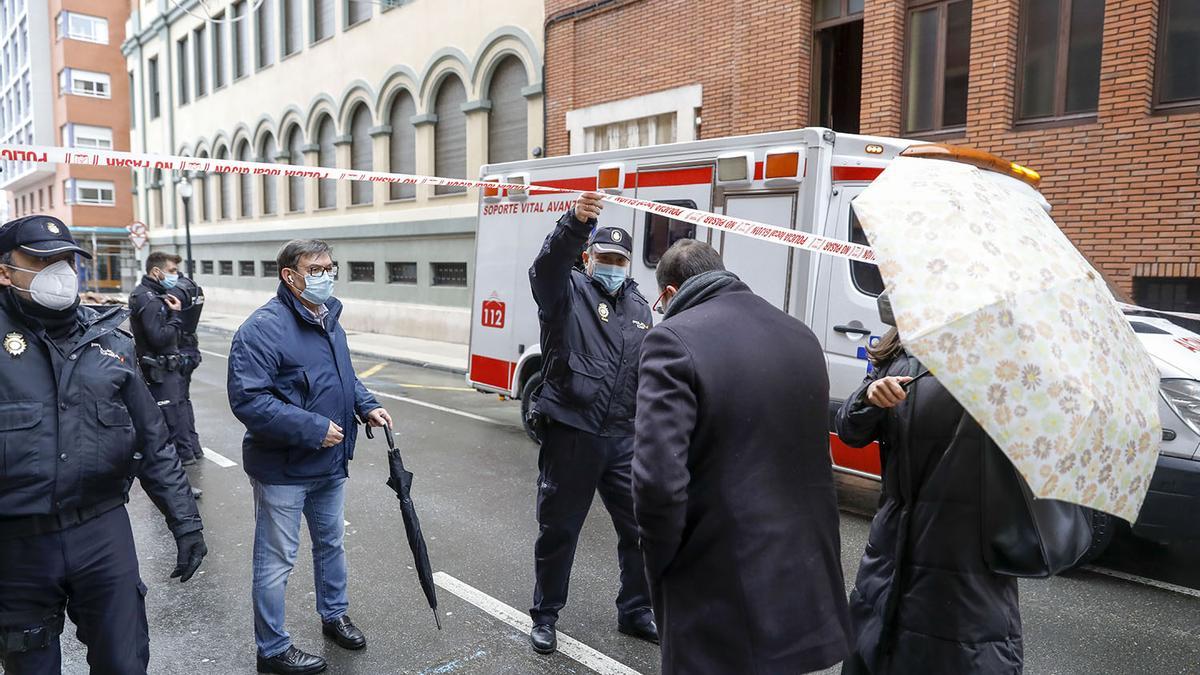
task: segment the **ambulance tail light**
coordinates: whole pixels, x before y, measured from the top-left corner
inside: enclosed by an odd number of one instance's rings
[[[530,175],[526,172],[505,175],[504,182],[511,184],[529,185],[530,179]],[[509,200],[519,202],[524,201],[528,199],[529,194],[527,189],[509,189],[505,191]]]
[[[1037,188],[1041,179],[1040,173],[1032,169],[980,150],[947,144],[920,144],[907,147],[899,156],[933,159],[941,159],[969,164],[983,169],[1009,175]]]
[[[597,190],[613,194],[618,194],[622,191],[625,180],[625,168],[623,163],[604,164],[598,168],[597,175]]]
[[[501,200],[501,193],[498,187],[485,187],[481,189],[481,197],[483,202],[488,204],[497,203]],[[500,177],[495,175],[491,175],[481,178],[482,182],[493,183],[500,183]]]
[[[765,154],[763,178],[765,186],[770,187],[792,186],[800,184],[804,174],[804,164],[801,154],[801,148],[795,147],[787,147],[770,150]]]
[[[750,152],[734,152],[718,155],[717,162],[716,178],[718,184],[724,186],[741,186],[748,185],[754,180],[755,162],[754,154]]]

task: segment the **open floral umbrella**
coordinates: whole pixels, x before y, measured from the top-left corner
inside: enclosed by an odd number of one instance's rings
[[[1135,521],[1155,466],[1160,429],[1157,411],[1158,374],[1101,277],[1067,239],[1039,203],[1036,192],[1016,179],[954,161],[899,157],[852,204],[878,258],[902,340],[983,427],[1023,475],[1036,497],[1065,500]]]

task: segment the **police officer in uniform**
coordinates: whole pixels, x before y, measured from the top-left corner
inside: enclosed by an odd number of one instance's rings
[[[190,457],[193,462],[203,457],[203,452],[196,429],[194,409],[190,397],[190,387],[193,373],[200,364],[202,360],[198,342],[197,330],[205,299],[202,288],[192,279],[181,274],[173,287],[167,288],[167,293],[176,297],[181,303],[180,313],[182,318],[179,346],[181,361],[179,373],[182,379],[182,388],[178,405],[178,414],[177,451],[183,461]]]
[[[529,271],[531,288],[539,308],[544,384],[532,412],[541,431],[537,509],[539,532],[535,545],[535,578],[531,643],[537,653],[552,653],[557,647],[555,624],[567,598],[569,579],[579,534],[597,489],[617,530],[621,583],[617,601],[619,632],[657,643],[658,639],[637,532],[631,491],[634,423],[640,346],[651,324],[651,309],[628,274],[633,246],[628,232],[616,227],[597,228],[602,203],[598,194],[586,192],[558,222]],[[582,271],[574,266],[582,259]]]
[[[187,408],[183,402],[187,393],[187,379],[184,375],[185,360],[179,348],[183,339],[185,316],[180,298],[168,292],[177,286],[179,278],[178,267],[180,256],[160,251],[150,252],[146,262],[146,273],[129,297],[130,321],[140,367],[152,394],[163,413],[169,432],[171,441],[184,466],[195,465],[197,458],[190,445],[187,422]],[[202,491],[193,488],[193,495],[200,498]]]
[[[78,246],[61,220],[36,214],[0,226],[0,447],[0,661],[8,675],[60,673],[61,661],[59,642],[65,612],[78,628],[93,673],[134,674],[147,672],[149,641],[142,584],[129,519],[124,507],[134,476],[164,516],[177,543],[178,557],[172,576],[187,582],[206,554],[201,520],[160,412],[136,368],[132,339],[118,328],[127,315],[121,307],[101,313],[79,305],[75,256],[89,254]]]

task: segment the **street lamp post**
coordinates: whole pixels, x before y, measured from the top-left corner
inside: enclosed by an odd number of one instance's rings
[[[193,193],[193,189],[189,178],[185,174],[181,179],[177,189],[180,197],[183,201],[184,211],[185,237],[186,249],[186,266],[188,279],[193,278],[194,272],[194,264],[192,254],[192,249],[190,229],[190,200]]]

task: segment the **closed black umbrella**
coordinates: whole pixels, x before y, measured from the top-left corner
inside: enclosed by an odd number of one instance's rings
[[[400,501],[405,530],[414,561],[420,584],[430,607],[433,611],[437,628],[441,629],[440,618],[437,611],[437,599],[428,552],[419,521],[411,497],[413,474],[405,469],[402,457],[394,442],[394,435],[390,426],[385,426],[386,438],[389,447],[388,458],[390,476],[386,484],[395,491]],[[373,438],[372,427],[368,424],[366,428],[367,438]]]

